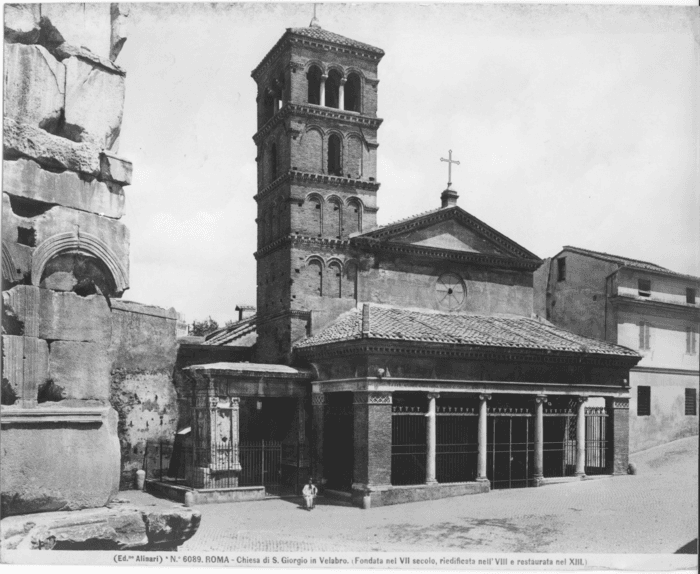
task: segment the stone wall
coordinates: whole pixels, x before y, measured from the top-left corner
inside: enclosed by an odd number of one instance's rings
[[[120,220],[124,212],[124,187],[131,182],[131,163],[117,156],[125,89],[125,72],[114,62],[125,40],[124,29],[127,13],[116,4],[26,4],[5,6],[2,270],[3,291],[2,466],[0,478],[3,516],[59,510],[75,510],[106,505],[119,488],[119,445],[117,435],[117,414],[109,405],[112,337],[111,308],[129,285],[129,233]]]
[[[179,419],[179,402],[173,379],[177,353],[176,331],[177,315],[174,309],[165,309],[126,301],[114,300],[111,317],[112,331],[112,343],[110,349],[112,365],[110,401],[119,416],[118,428],[121,456],[120,489],[133,488],[135,470],[145,468],[152,477],[161,460],[160,443],[171,445],[176,432]]]

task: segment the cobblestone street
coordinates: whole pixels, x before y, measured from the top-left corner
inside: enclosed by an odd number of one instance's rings
[[[307,551],[311,550],[344,551],[425,551],[429,550],[462,551],[635,553],[674,553],[697,537],[698,493],[698,437],[691,437],[633,455],[631,459],[637,466],[639,474],[527,489],[495,491],[491,493],[377,508],[366,511],[320,499],[316,510],[309,513],[298,508],[299,501],[273,499],[259,502],[201,505],[202,522],[198,532],[179,551]]]

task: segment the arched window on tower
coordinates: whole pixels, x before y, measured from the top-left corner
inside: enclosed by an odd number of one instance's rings
[[[336,298],[340,298],[342,293],[342,269],[339,262],[334,261],[329,264],[328,269],[328,296]]]
[[[313,65],[309,69],[307,76],[308,89],[307,102],[310,104],[320,105],[321,103],[320,97],[321,91],[321,80],[322,72],[318,66]]]
[[[336,134],[331,134],[328,140],[328,173],[332,175],[342,176],[342,146],[340,137]]]
[[[326,107],[339,108],[339,95],[341,75],[337,70],[331,70],[328,75],[325,85],[325,103]]]
[[[309,261],[304,271],[304,285],[306,292],[312,295],[319,296],[323,296],[323,270],[321,262],[316,259]]]
[[[357,299],[358,277],[358,268],[355,262],[346,263],[344,277],[344,285],[342,291],[342,296],[346,298]]]
[[[339,198],[334,197],[329,199],[328,200],[328,213],[326,221],[326,232],[328,236],[339,238],[341,237],[342,221],[342,203]]]
[[[348,201],[348,204],[346,210],[346,215],[344,219],[344,225],[346,233],[349,235],[356,232],[362,231],[362,206],[359,200],[353,198]]]
[[[276,143],[273,143],[270,148],[269,157],[269,182],[274,181],[277,177],[278,162],[277,153],[277,147]]]
[[[361,83],[359,75],[355,73],[349,73],[344,89],[344,98],[345,110],[360,112],[361,110]]]
[[[322,201],[318,196],[312,196],[305,201],[303,207],[304,211],[303,222],[305,229],[301,233],[307,233],[313,237],[315,236],[320,237],[322,234],[323,225],[322,227],[323,216]]]

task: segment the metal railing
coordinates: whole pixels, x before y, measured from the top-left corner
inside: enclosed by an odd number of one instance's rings
[[[608,428],[608,418],[609,414],[606,408],[602,407],[589,407],[585,409],[586,425],[586,451],[585,472],[587,475],[606,474],[610,474],[610,467],[608,458],[610,453]]]
[[[559,477],[574,476],[576,472],[576,427],[577,415],[570,409],[553,409],[543,411],[543,477]]]
[[[426,417],[423,408],[416,406],[392,406],[392,434],[391,457],[391,485],[407,485],[424,484],[426,479],[426,462],[427,450]]]
[[[478,412],[473,408],[458,406],[438,406],[436,412],[436,480],[441,483],[474,481],[477,476],[478,442]]]

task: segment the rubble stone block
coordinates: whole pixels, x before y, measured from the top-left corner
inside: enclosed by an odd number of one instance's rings
[[[109,400],[111,363],[106,344],[69,341],[54,341],[51,345],[48,364],[49,375],[54,383],[66,391],[66,399],[99,400]]]
[[[116,3],[111,3],[111,18],[110,59],[114,61],[118,56],[127,38],[130,10],[128,4]]]
[[[41,294],[39,315],[40,319],[39,330],[39,337],[46,339],[58,339],[66,341],[79,341],[96,342],[108,346],[111,338],[111,329],[110,310],[105,297],[100,295],[94,295],[82,297],[73,293],[54,292],[44,289],[40,289]]]
[[[150,546],[154,548],[178,546],[195,534],[201,521],[201,513],[188,508],[172,508],[170,509],[158,509],[146,514],[145,519],[147,527],[147,534]]]
[[[82,46],[101,57],[110,58],[111,20],[110,3],[43,3],[41,7],[42,25],[47,31],[47,41],[54,43],[66,42],[75,46]]]
[[[30,125],[54,132],[57,126],[64,106],[66,79],[66,67],[40,45],[6,44],[4,56],[4,101],[5,116]]]
[[[111,314],[106,298],[100,295],[93,295],[82,297],[74,293],[62,293],[27,285],[19,285],[3,292],[3,313],[13,315],[23,326],[23,335],[51,340],[78,341],[96,342],[109,346],[111,338]]]
[[[66,72],[65,123],[62,129],[62,135],[74,141],[85,141],[106,149],[111,149],[117,140],[120,132],[122,119],[125,90],[125,76],[113,73],[77,57],[71,57],[63,61]]]
[[[130,185],[132,177],[133,165],[130,161],[120,158],[113,154],[103,152],[101,155],[101,176],[103,180],[110,181],[124,185]]]
[[[40,27],[39,23],[40,13],[40,4],[5,4],[4,31],[4,38],[6,43],[15,43],[32,44],[38,41],[40,34]]]
[[[111,407],[101,407],[95,410],[104,416],[101,423],[80,424],[72,423],[61,424],[57,412],[70,412],[70,409],[60,408],[51,404],[44,404],[29,410],[34,414],[32,421],[13,425],[11,417],[3,416],[2,425],[3,458],[0,468],[0,511],[3,517],[31,513],[91,508],[103,506],[118,493],[119,475],[119,443],[117,433],[117,414]],[[35,415],[42,412],[46,413],[45,417]]]
[[[61,205],[118,219],[124,215],[125,198],[121,186],[102,183],[96,180],[86,181],[73,172],[54,173],[44,170],[34,161],[23,159],[3,162],[3,191],[12,195],[52,204]]]
[[[88,143],[76,143],[61,137],[55,136],[39,128],[4,117],[4,141],[5,157],[21,156],[33,159],[42,165],[51,168],[66,169],[98,177],[100,170],[99,149]]]

